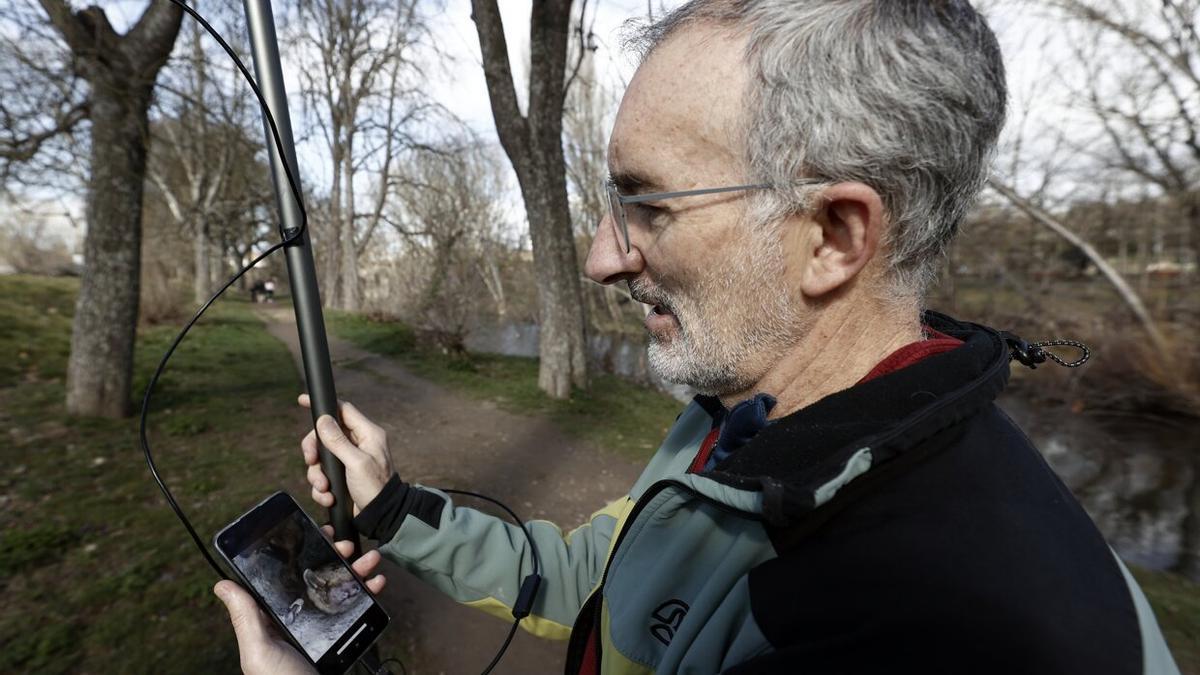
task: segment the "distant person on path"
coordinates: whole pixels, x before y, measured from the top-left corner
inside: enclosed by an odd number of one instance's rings
[[[263,289],[265,294],[266,302],[273,302],[274,295],[276,287],[276,282],[274,278],[270,278],[264,282]]]
[[[1009,378],[1010,358],[1028,347],[1013,335],[921,309],[949,244],[984,182],[1006,111],[1005,73],[995,35],[966,0],[694,0],[663,17],[636,36],[643,59],[621,102],[608,147],[610,213],[600,223],[587,259],[586,274],[600,284],[627,284],[633,297],[648,305],[649,361],[658,374],[702,392],[682,412],[629,494],[601,508],[581,527],[568,531],[539,520],[526,524],[539,545],[544,579],[526,630],[566,642],[568,674],[722,673],[1177,673],[1143,592],[1088,517],[1022,432],[993,402]],[[316,423],[321,441],[344,463],[359,530],[380,541],[382,554],[459,601],[505,617],[532,562],[524,536],[509,522],[454,503],[444,492],[404,482],[393,470],[385,432],[347,402],[341,415],[350,439],[328,415]],[[310,433],[301,443],[315,502],[334,503]]]

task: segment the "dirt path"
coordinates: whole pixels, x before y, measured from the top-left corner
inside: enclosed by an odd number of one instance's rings
[[[567,530],[584,521],[591,512],[627,491],[641,471],[639,465],[570,438],[544,420],[504,412],[491,403],[463,397],[408,372],[392,359],[372,354],[331,336],[330,347],[339,398],[351,401],[387,430],[395,466],[405,480],[434,486],[468,489],[501,499],[525,519],[549,519]],[[465,675],[481,672],[502,643],[510,624],[453,602],[394,565],[387,564],[388,585],[381,598],[393,621],[390,632],[404,635],[413,657],[404,662],[410,675],[430,674]],[[562,673],[566,642],[542,641],[520,630],[495,673],[528,674]],[[287,345],[299,363],[298,340],[290,307],[262,310],[269,332]]]

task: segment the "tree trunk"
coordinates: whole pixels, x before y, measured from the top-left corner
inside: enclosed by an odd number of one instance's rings
[[[212,245],[210,241],[209,225],[206,219],[200,219],[193,231],[194,235],[194,302],[198,305],[203,304],[208,298],[212,291],[212,267],[210,259]]]
[[[567,41],[572,0],[542,0],[532,3],[530,26],[530,63],[528,116],[520,114],[501,18],[496,0],[472,0],[473,17],[480,42],[485,79],[499,139],[516,172],[528,218],[533,249],[539,316],[539,387],[553,398],[569,398],[572,387],[587,387],[585,317],[567,195],[562,140],[562,115],[565,90]]]
[[[455,246],[462,233],[458,232],[443,240],[434,242],[434,256],[431,273],[424,292],[418,311],[423,321],[430,312],[435,311],[440,302],[444,284],[448,275]]]
[[[130,396],[139,296],[142,197],[149,135],[147,112],[157,75],[169,56],[182,21],[182,9],[170,3],[152,2],[124,36],[116,34],[101,8],[93,5],[76,13],[64,0],[39,0],[51,23],[71,50],[77,67],[90,86],[89,116],[92,122],[83,270],[73,323],[66,387],[66,408],[71,414],[122,417],[132,412]]]
[[[139,294],[142,196],[146,164],[147,115],[148,95],[142,100],[131,100],[126,89],[94,85],[91,103],[91,168],[86,207],[87,230],[84,243],[84,266],[73,322],[70,356],[67,373],[67,409],[71,414],[122,417],[131,414],[131,380]]]
[[[340,309],[347,311],[356,312],[360,309],[360,281],[358,275],[358,249],[355,238],[356,223],[355,218],[355,198],[353,182],[354,177],[353,154],[353,138],[349,133],[344,153],[344,207],[342,213],[340,236],[340,250],[341,258],[340,269],[342,300]]]
[[[566,195],[565,178],[561,168],[557,173],[539,165],[531,175],[520,181],[528,217],[532,242],[539,315],[539,387],[554,398],[569,398],[572,387],[586,388],[586,344],[582,296],[577,262]]]
[[[484,252],[480,272],[483,281],[493,300],[496,312],[499,318],[504,319],[507,315],[507,307],[503,282],[499,270],[492,253]]]

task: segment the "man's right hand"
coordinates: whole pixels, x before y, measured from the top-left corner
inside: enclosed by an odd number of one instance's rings
[[[385,431],[371,421],[349,402],[339,401],[339,415],[345,428],[345,433],[332,416],[324,415],[318,418],[315,431],[311,431],[301,440],[301,448],[305,462],[308,466],[307,478],[312,487],[312,499],[322,507],[331,507],[335,501],[327,478],[321,468],[318,455],[318,434],[321,443],[345,466],[347,485],[356,515],[379,494],[393,472]],[[301,394],[298,399],[301,406],[310,408],[310,400],[308,394]]]

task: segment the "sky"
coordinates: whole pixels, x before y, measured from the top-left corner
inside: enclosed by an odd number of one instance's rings
[[[1028,11],[1029,4],[1016,0],[998,0],[988,15],[1005,55],[1014,114],[1007,129],[1009,137],[1019,128],[1018,110],[1029,109],[1032,126],[1077,124],[1062,98],[1050,85],[1058,78],[1067,77],[1061,68],[1068,55],[1057,27]],[[440,11],[430,11],[432,32],[443,57],[426,64],[430,72],[429,95],[471,126],[482,139],[497,142],[482,71],[478,42],[470,16],[469,0],[445,0]],[[598,78],[612,90],[620,93],[636,66],[620,47],[621,26],[628,18],[646,16],[648,0],[589,0],[588,11],[599,48],[594,57]],[[519,97],[523,106],[527,72],[530,0],[499,0]],[[306,189],[326,187],[329,180],[321,168],[328,165],[327,152],[319,136],[297,146]],[[103,4],[116,28],[121,31],[141,14],[145,0],[120,0]],[[289,60],[289,46],[285,44],[283,64],[294,124],[299,127],[299,82],[295,59]],[[79,237],[80,231],[62,221],[53,229],[71,240]],[[656,14],[682,3],[678,0],[653,0]],[[515,189],[504,197],[518,214],[522,208]],[[62,210],[62,200],[56,200],[47,209]],[[1038,137],[1035,133],[1031,146],[1037,152]],[[67,204],[79,212],[79,200]],[[285,26],[279,26],[279,34],[285,34]]]
[[[464,0],[452,0],[435,22],[440,45],[456,56],[451,76],[434,83],[433,92],[436,98],[473,126],[479,133],[496,138],[482,70],[478,40],[470,15],[470,4]],[[604,84],[619,90],[633,73],[633,63],[620,52],[620,27],[628,19],[635,16],[645,16],[646,4],[644,0],[591,0],[588,5],[588,19],[595,19],[593,30],[597,39],[596,66],[598,74]],[[527,70],[529,43],[529,19],[531,4],[529,0],[501,0],[500,5],[510,56],[522,106],[527,85]]]
[[[1029,12],[1023,2],[999,2],[987,17],[1002,44],[1015,106],[1032,101],[1039,115],[1048,116],[1058,103],[1043,95],[1034,95],[1050,69],[1066,58],[1065,48],[1054,49],[1055,27]],[[480,61],[478,44],[467,0],[452,0],[442,14],[435,19],[440,44],[457,57],[448,77],[432,84],[435,97],[483,134],[495,137]],[[619,92],[632,76],[636,64],[620,49],[621,26],[629,19],[646,17],[647,0],[599,0],[594,27],[599,47],[596,53],[596,68],[603,82]],[[512,63],[523,71],[517,74],[523,89],[528,50],[529,0],[502,0],[500,4]],[[654,0],[655,15],[682,4],[681,0]],[[591,0],[588,13],[591,18],[598,1]]]

